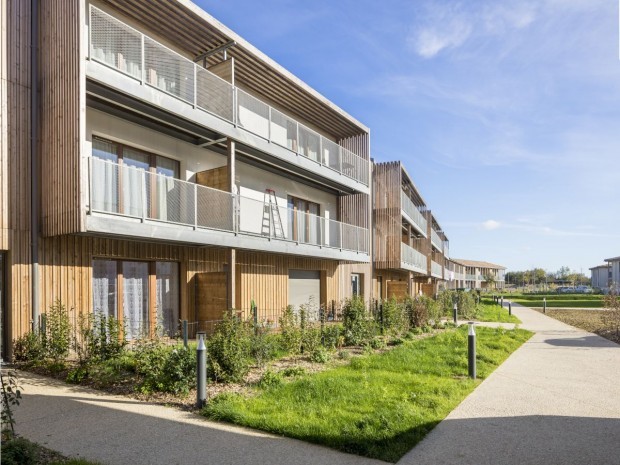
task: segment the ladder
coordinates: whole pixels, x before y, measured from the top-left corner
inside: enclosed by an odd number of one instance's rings
[[[285,239],[280,212],[277,202],[277,198],[273,189],[266,189],[264,195],[264,203],[261,235],[266,235],[271,237],[271,233],[272,229],[275,238]]]

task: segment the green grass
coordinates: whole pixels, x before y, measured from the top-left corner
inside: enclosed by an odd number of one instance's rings
[[[536,301],[541,301],[544,297],[548,302],[554,300],[597,301],[602,302],[604,296],[600,295],[590,294],[552,294],[544,295],[510,294],[505,294],[504,297],[505,300],[513,300]]]
[[[549,308],[603,308],[604,306],[602,299],[590,300],[576,300],[567,298],[562,300],[558,299],[551,300],[547,298],[546,306]],[[510,299],[514,302],[529,307],[543,307],[544,303],[542,299],[536,300]]]
[[[492,300],[483,299],[481,303],[478,306],[475,317],[475,320],[483,322],[493,322],[516,323],[520,324],[522,322],[514,315],[509,315],[506,300],[505,303],[506,307],[503,308],[496,304],[492,304]]]
[[[467,379],[467,328],[463,327],[426,338],[407,342],[386,353],[355,357],[348,365],[329,369],[320,373],[303,375],[291,381],[264,388],[257,387],[254,394],[247,397],[237,394],[223,394],[212,400],[203,412],[208,418],[226,421],[328,446],[346,452],[395,462],[416,444],[481,382]],[[479,379],[484,379],[533,333],[523,330],[509,331],[501,329],[478,328],[477,358]]]

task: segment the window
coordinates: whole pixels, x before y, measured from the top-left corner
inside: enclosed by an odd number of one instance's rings
[[[316,203],[291,196],[288,197],[289,227],[289,233],[288,237],[292,240],[304,243],[316,244],[320,244],[321,232],[320,205]]]
[[[362,296],[363,294],[362,286],[363,278],[363,274],[353,273],[351,275],[351,283],[352,295],[355,296]]]
[[[161,334],[171,336],[177,332],[179,317],[179,263],[171,262],[120,261],[115,260],[95,259],[93,263],[93,310],[95,314],[117,318],[125,329],[125,337],[129,340],[152,335],[156,327],[161,329]],[[155,291],[153,300],[150,291],[154,287]]]
[[[172,222],[180,222],[182,217],[181,200],[181,187],[172,180],[179,178],[180,170],[179,162],[162,156],[149,153],[125,145],[93,136],[93,158],[113,163],[97,163],[93,169],[93,209],[108,212],[140,217],[145,213],[147,217]],[[146,200],[146,207],[142,206]]]

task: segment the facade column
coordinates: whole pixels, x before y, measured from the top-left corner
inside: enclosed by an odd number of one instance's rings
[[[228,264],[227,271],[227,283],[228,309],[234,309],[237,307],[236,296],[236,250],[233,248],[229,248],[227,254],[227,260]],[[227,141],[227,155],[228,177],[228,184],[229,192],[236,194],[236,188],[235,179],[236,175],[235,162],[235,141],[229,138]],[[237,221],[239,203],[235,202],[235,208],[233,208],[234,222]]]

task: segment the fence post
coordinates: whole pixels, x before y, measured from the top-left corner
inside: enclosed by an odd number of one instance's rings
[[[252,310],[252,314],[255,334],[259,333],[258,332],[258,308],[254,302],[255,301],[252,301],[251,306]]]
[[[323,305],[321,305],[319,309],[320,326],[321,336],[321,345],[324,346],[325,344],[324,328],[325,326],[325,310]]]
[[[512,315],[511,307],[511,303],[509,300],[508,305],[508,309],[509,315]]]
[[[503,304],[504,302],[503,301],[504,299],[502,294],[501,299],[501,306],[503,309]]]
[[[379,303],[379,308],[380,326],[380,332],[382,336],[384,333],[384,320],[383,307],[383,303],[381,303],[380,305]]]
[[[334,321],[336,320],[335,311],[335,300],[332,300],[332,307],[331,309],[332,321]]]
[[[202,408],[206,403],[206,373],[207,353],[207,349],[204,340],[204,335],[199,333],[199,339],[197,349],[197,407]]]
[[[187,348],[188,346],[188,321],[186,320],[182,320],[182,334],[184,347]]]

